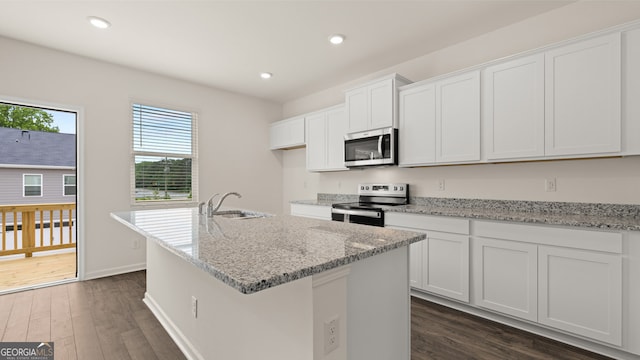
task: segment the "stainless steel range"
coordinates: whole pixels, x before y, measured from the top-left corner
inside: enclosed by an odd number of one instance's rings
[[[408,204],[408,199],[409,193],[408,188],[408,184],[402,183],[398,183],[382,184],[376,183],[374,184],[359,184],[358,189],[359,201],[350,203],[338,203],[332,205],[332,220],[346,222],[384,227],[384,211],[396,206]]]

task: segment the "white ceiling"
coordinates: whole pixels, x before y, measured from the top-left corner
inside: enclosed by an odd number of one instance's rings
[[[568,4],[573,1],[546,0],[452,1],[228,1],[32,1],[28,0],[12,1],[0,0],[0,36],[17,39],[89,57],[279,102],[284,102],[358,78],[464,40]],[[113,27],[100,31],[87,24],[87,16],[99,16],[111,22]],[[342,46],[328,44],[327,37],[335,33],[346,34],[347,40]],[[274,78],[263,81],[258,74],[264,71],[273,72]]]

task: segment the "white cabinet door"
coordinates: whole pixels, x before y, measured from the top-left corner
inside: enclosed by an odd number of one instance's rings
[[[537,245],[486,238],[473,238],[474,276],[474,300],[476,305],[531,321],[537,321]]]
[[[326,112],[326,145],[327,149],[326,166],[327,169],[336,170],[345,170],[347,169],[344,164],[344,135],[346,134],[347,130],[345,111],[344,107],[340,107]]]
[[[484,84],[483,93],[485,138],[486,142],[487,158],[491,160],[533,157],[544,157],[544,54],[534,55],[489,67],[484,70],[483,77]]]
[[[273,123],[270,127],[270,149],[274,150],[277,149],[284,149],[294,147],[303,146],[305,143],[305,121],[304,117],[296,117],[298,118],[287,119]]]
[[[420,241],[410,245],[409,272],[409,278],[410,286],[414,288],[423,289],[423,280],[422,276],[423,272],[423,250],[422,250],[424,241]]]
[[[462,75],[451,77],[436,84],[436,160],[441,163],[475,161],[480,160],[480,81],[479,71],[473,71]]]
[[[368,96],[370,123],[370,129],[388,127],[392,127],[394,118],[394,108],[395,96],[393,79],[387,79],[376,84],[372,85],[367,88]]]
[[[310,114],[306,117],[307,143],[306,153],[307,167],[307,171],[330,171],[349,170],[344,165],[344,135],[346,130],[345,111],[343,106],[336,106],[323,111]]]
[[[427,239],[422,241],[423,259],[422,267],[423,271],[422,278],[423,284],[422,288],[427,291],[465,302],[469,302],[469,237],[465,235],[452,234],[432,232],[427,232]]]
[[[539,322],[563,330],[620,346],[622,342],[622,262],[620,255],[592,252],[561,248],[540,246],[539,254]]]
[[[282,122],[278,122],[270,125],[270,149],[279,149],[285,143],[286,135],[286,123]]]
[[[306,166],[308,171],[320,170],[324,169],[326,162],[326,130],[325,113],[318,113],[306,117],[306,136],[307,140],[306,151]]]
[[[431,84],[410,89],[399,92],[399,166],[410,166],[435,163],[435,135],[436,121],[435,84]]]
[[[636,155],[640,154],[640,121],[640,88],[640,28],[623,33],[623,72],[625,81],[623,81],[623,107],[622,118],[624,122],[623,141],[623,153],[630,155]]]
[[[346,100],[346,107],[348,123],[348,132],[366,131],[369,127],[369,118],[368,109],[369,105],[367,87],[363,87],[352,90],[346,93],[345,102]]]
[[[545,55],[545,109],[546,155],[596,154],[600,153],[617,152],[621,151],[621,48],[620,33],[614,34],[584,41],[549,51]]]

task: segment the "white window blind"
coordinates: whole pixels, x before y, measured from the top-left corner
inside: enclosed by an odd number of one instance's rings
[[[184,201],[197,201],[197,147],[196,114],[194,113],[138,104],[132,104],[132,199],[135,204],[148,203]]]
[[[42,174],[23,174],[23,190],[24,188],[23,197],[35,196],[39,197],[43,195],[42,192]]]
[[[69,174],[65,174],[64,176],[63,174],[63,196],[75,196],[77,191],[76,190],[76,175]]]

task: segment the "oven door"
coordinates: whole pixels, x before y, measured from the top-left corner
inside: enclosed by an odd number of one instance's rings
[[[350,167],[397,164],[396,156],[397,150],[397,129],[389,128],[385,128],[364,132],[354,133],[345,135],[345,166]]]
[[[337,221],[360,224],[384,227],[384,212],[379,210],[346,209],[332,208],[332,220]]]

